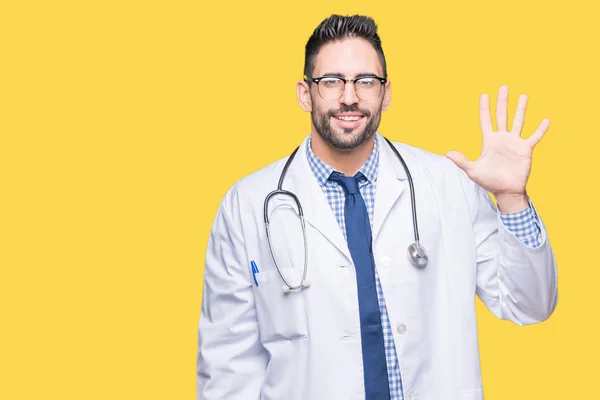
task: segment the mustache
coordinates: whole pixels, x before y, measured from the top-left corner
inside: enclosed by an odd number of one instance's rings
[[[346,112],[358,112],[362,113],[365,117],[370,117],[372,113],[368,110],[359,108],[357,104],[349,105],[345,105],[343,104],[339,109],[335,110],[329,110],[327,114],[330,118],[338,114]]]

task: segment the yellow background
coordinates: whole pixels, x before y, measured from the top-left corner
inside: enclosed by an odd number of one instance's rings
[[[210,226],[221,197],[234,181],[289,153],[309,132],[309,116],[296,104],[295,83],[302,75],[305,42],[317,24],[331,13],[372,15],[379,25],[393,86],[392,107],[384,113],[380,131],[390,138],[443,154],[455,148],[475,160],[481,147],[477,102],[481,93],[489,92],[494,103],[499,85],[509,85],[509,124],[520,92],[530,96],[524,131],[527,137],[546,116],[552,121],[549,131],[536,149],[528,190],[548,228],[559,266],[559,305],[550,321],[522,328],[494,318],[477,299],[485,399],[588,399],[597,398],[598,319],[597,196],[598,169],[599,13],[592,1],[400,1],[378,2],[354,1],[255,2],[149,1],[0,1],[0,399],[192,399],[195,395],[195,361],[204,254]]]

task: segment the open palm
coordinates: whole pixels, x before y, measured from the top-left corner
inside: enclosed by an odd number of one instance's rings
[[[521,135],[527,103],[527,95],[519,96],[518,104],[511,130],[507,131],[507,110],[508,90],[507,86],[501,86],[498,93],[496,112],[497,126],[497,132],[493,132],[488,96],[484,93],[480,99],[480,122],[483,136],[481,156],[475,161],[470,161],[462,154],[456,151],[449,151],[446,156],[467,173],[469,178],[496,196],[502,195],[515,196],[524,195],[528,178],[531,170],[532,156],[533,149],[545,134],[550,124],[549,119],[544,119],[535,132],[528,139],[521,139]]]

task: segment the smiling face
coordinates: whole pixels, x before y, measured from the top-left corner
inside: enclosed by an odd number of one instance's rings
[[[349,82],[344,89],[341,82],[343,92],[338,99],[323,99],[324,87],[329,83],[321,82],[321,95],[317,83],[301,82],[302,87],[299,92],[299,99],[302,106],[306,111],[311,111],[312,132],[317,134],[332,147],[341,150],[350,150],[358,147],[373,137],[379,126],[381,119],[381,112],[388,108],[390,99],[389,81],[382,87],[378,96],[373,99],[368,100],[358,97],[353,84]],[[383,77],[383,68],[378,54],[369,42],[360,38],[350,38],[340,41],[329,42],[321,48],[316,57],[312,77],[340,77],[348,79],[353,79],[364,76],[372,76]],[[358,89],[360,94],[363,89]]]

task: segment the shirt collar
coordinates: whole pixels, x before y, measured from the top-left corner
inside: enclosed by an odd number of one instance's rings
[[[311,169],[318,182],[321,187],[324,187],[330,176],[335,170],[330,166],[325,163],[312,151],[311,144],[312,135],[308,141],[306,148],[306,154]],[[359,170],[366,178],[370,183],[374,183],[376,181],[379,163],[379,142],[378,135],[375,134],[374,147],[369,157]]]

